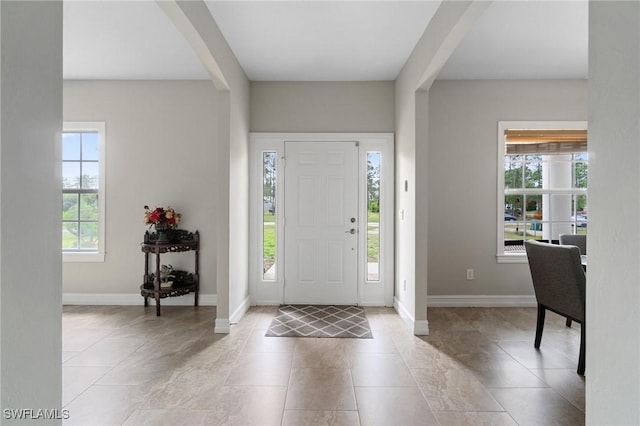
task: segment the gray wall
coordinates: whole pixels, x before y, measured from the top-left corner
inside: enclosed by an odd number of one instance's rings
[[[181,228],[201,231],[201,293],[216,294],[216,225],[220,207],[217,201],[220,183],[218,162],[228,160],[217,155],[219,149],[218,126],[219,94],[210,82],[148,81],[66,81],[64,85],[64,121],[106,121],[106,257],[104,263],[63,263],[63,293],[95,293],[136,294],[143,274],[143,255],[140,250],[140,243],[146,228],[142,223],[143,206],[172,206],[183,215]],[[164,256],[161,262],[192,269],[193,255],[185,253]]]
[[[429,92],[428,205],[417,205],[417,228],[428,226],[428,295],[533,295],[527,264],[496,264],[497,148],[497,121],[544,121],[587,120],[587,80],[542,80],[532,81],[520,80],[515,81],[436,81]],[[467,268],[475,269],[475,280],[467,282],[465,272]],[[428,224],[420,220],[421,212],[428,208]]]
[[[389,81],[379,82],[251,82],[250,130],[254,132],[394,132],[394,83]]]

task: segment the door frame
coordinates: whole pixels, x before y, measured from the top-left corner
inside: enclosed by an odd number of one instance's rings
[[[392,133],[250,133],[249,231],[249,260],[250,300],[252,305],[275,305],[282,304],[284,300],[284,243],[285,221],[282,213],[284,205],[285,165],[284,150],[285,142],[357,142],[359,148],[358,159],[359,192],[358,213],[360,218],[367,218],[366,186],[367,182],[367,152],[381,152],[380,211],[380,281],[368,281],[366,272],[367,264],[367,220],[358,220],[358,275],[357,280],[358,304],[362,306],[393,306],[394,272],[394,210],[394,137]],[[276,233],[275,268],[276,272],[272,278],[265,279],[262,264],[263,207],[262,198],[262,164],[264,152],[276,152],[276,208],[275,229]]]

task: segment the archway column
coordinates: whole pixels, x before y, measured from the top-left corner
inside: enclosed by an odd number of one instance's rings
[[[636,1],[591,1],[589,5],[589,129],[589,222],[588,233],[589,263],[587,277],[586,344],[586,425],[603,425],[640,424],[640,317],[640,184],[640,50],[640,3]]]
[[[396,282],[394,306],[415,335],[426,335],[429,331],[427,316],[428,247],[428,146],[430,142],[428,136],[428,91],[442,68],[467,33],[490,4],[490,1],[473,0],[469,1],[443,0],[404,66],[396,80],[396,267]]]
[[[1,1],[0,6],[0,47],[2,60],[0,66],[0,362],[0,396],[3,424],[32,423],[36,418],[23,417],[10,410],[29,409],[49,409],[61,418],[62,358],[61,336],[62,294],[61,192],[62,77],[62,1],[38,2]],[[52,424],[60,421],[46,422],[42,424]]]

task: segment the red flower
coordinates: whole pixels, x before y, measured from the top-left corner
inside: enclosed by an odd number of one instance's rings
[[[163,209],[161,208],[156,208],[156,209],[152,211],[149,215],[149,220],[154,223],[158,223],[163,213]]]
[[[146,204],[144,207],[145,212],[144,217],[144,223],[150,226],[159,224],[163,225],[167,225],[171,228],[175,229],[180,221],[181,217],[181,214],[176,212],[173,208],[169,207],[165,209],[161,207],[157,207],[152,212]]]

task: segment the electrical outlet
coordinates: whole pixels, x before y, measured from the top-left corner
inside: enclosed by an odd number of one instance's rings
[[[472,269],[467,269],[466,272],[466,279],[469,280],[473,280],[474,278],[474,270]]]

